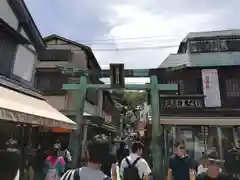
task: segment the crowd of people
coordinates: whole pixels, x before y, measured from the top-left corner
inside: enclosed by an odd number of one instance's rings
[[[136,141],[132,143],[131,149],[129,149],[125,143],[121,141],[119,149],[116,152],[111,149],[111,144],[104,135],[98,135],[88,142],[86,154],[87,160],[86,165],[72,170],[69,165],[71,162],[71,154],[67,149],[61,150],[61,142],[54,143],[52,150],[45,159],[42,168],[43,176],[38,180],[111,180],[149,180],[152,173],[148,164],[142,156],[144,149],[144,145],[140,142]],[[185,141],[178,141],[174,144],[175,150],[174,154],[169,159],[169,166],[167,176],[167,180],[228,180],[232,179],[227,175],[221,167],[224,161],[220,160],[216,151],[212,151],[204,152],[199,164],[196,160],[190,158],[186,152]],[[0,151],[0,157],[1,161],[0,174],[1,179],[6,180],[19,180],[20,177],[25,177],[21,175],[21,156],[16,145],[16,141],[10,140],[6,143],[6,146],[4,150]],[[28,176],[25,180],[29,180],[32,178]]]

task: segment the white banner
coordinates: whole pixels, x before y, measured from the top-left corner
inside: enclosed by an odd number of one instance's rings
[[[203,69],[201,70],[202,76],[203,92],[205,96],[204,101],[205,99],[205,107],[221,107],[221,100],[219,86],[218,72],[217,69]]]

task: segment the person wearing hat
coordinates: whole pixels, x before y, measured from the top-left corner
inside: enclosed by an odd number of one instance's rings
[[[224,160],[221,160],[219,157],[217,152],[216,151],[212,151],[210,152],[206,152],[205,157],[206,157],[208,162],[207,163],[207,167],[206,172],[200,173],[202,174],[197,175],[195,180],[230,180],[229,176],[221,171],[221,164],[224,163]]]

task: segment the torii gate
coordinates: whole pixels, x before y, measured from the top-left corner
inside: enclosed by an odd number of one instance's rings
[[[65,73],[70,71],[74,76],[80,77],[80,81],[79,84],[64,84],[63,87],[64,90],[77,91],[76,122],[78,126],[78,129],[74,131],[71,137],[72,142],[74,142],[73,153],[73,159],[72,166],[77,167],[78,165],[81,147],[81,131],[83,116],[84,108],[84,104],[86,97],[86,93],[88,88],[99,89],[121,89],[121,88],[129,90],[150,90],[151,96],[152,120],[152,147],[153,167],[153,171],[154,179],[158,180],[161,176],[163,156],[161,150],[160,146],[161,141],[161,137],[163,133],[160,126],[160,115],[159,94],[159,90],[164,91],[177,91],[178,89],[177,84],[158,84],[158,79],[156,75],[157,69],[130,69],[124,70],[124,64],[110,64],[111,70],[105,70],[97,75],[100,77],[111,77],[111,84],[87,84],[88,76],[91,72],[87,70],[83,70],[72,67],[62,67]],[[150,84],[124,84],[124,77],[150,77]]]

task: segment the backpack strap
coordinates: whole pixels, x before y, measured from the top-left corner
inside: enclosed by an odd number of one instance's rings
[[[128,158],[126,157],[125,159],[128,165],[129,168],[131,165],[131,164]]]
[[[142,157],[138,157],[132,164],[132,167],[134,167],[141,158]]]
[[[79,171],[80,173],[79,168],[78,168],[74,170],[74,175],[73,180],[80,180],[80,178]]]
[[[112,180],[112,178],[108,176],[107,176],[102,180]]]

